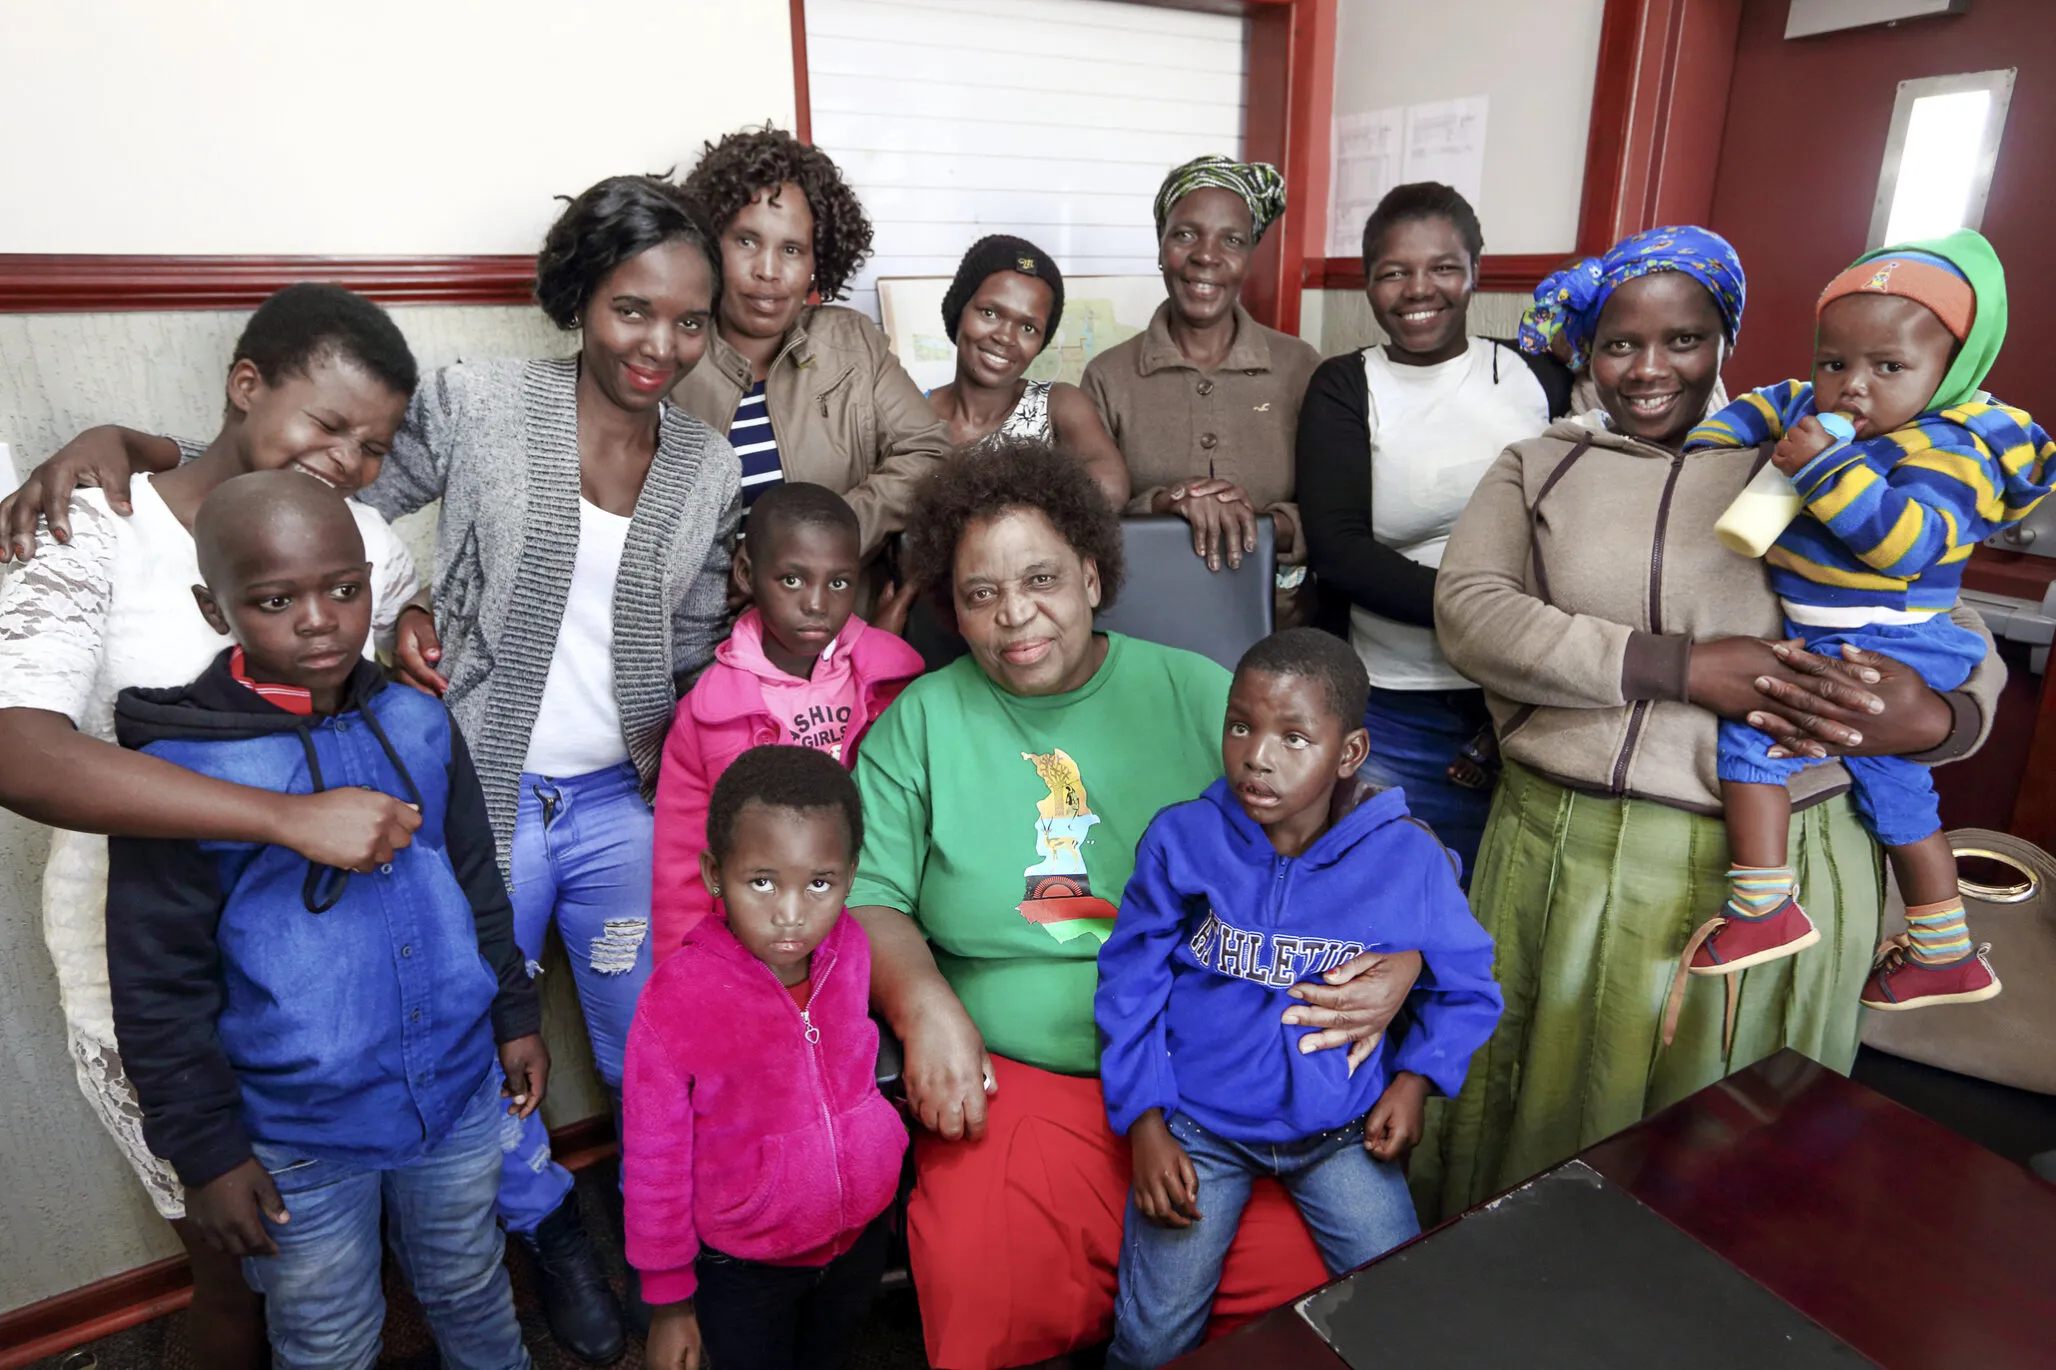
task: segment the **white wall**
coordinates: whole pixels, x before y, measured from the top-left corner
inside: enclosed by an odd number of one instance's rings
[[[663,171],[693,162],[704,139],[765,119],[792,128],[794,110],[788,0],[696,0],[634,7],[500,0],[10,0],[0,21],[0,130],[0,252],[411,255],[533,252],[557,207],[552,200],[610,174]]]
[[[1574,245],[1600,29],[1604,0],[1340,0],[1334,106],[1337,115],[1479,95],[1490,97],[1480,217],[1488,253],[1570,253]]]
[[[1205,152],[1240,156],[1243,138],[1247,22],[1237,17],[1163,9],[1111,0],[808,0],[807,29],[812,134],[838,161],[874,221],[876,254],[859,276],[849,303],[878,318],[874,280],[881,276],[952,276],[970,244],[995,231],[1028,237],[1072,276],[1155,275],[1153,197],[1167,170]]]

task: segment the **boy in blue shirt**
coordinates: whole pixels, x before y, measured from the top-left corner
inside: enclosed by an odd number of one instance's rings
[[[1274,1175],[1294,1198],[1332,1274],[1356,1268],[1420,1231],[1398,1160],[1419,1140],[1428,1089],[1454,1095],[1502,1011],[1490,939],[1468,911],[1455,859],[1406,807],[1403,792],[1358,780],[1370,744],[1360,722],[1370,686],[1363,664],[1343,641],[1309,628],[1269,636],[1241,658],[1229,695],[1222,745],[1225,776],[1198,799],[1163,810],[1146,832],[1110,938],[1101,951],[1095,1016],[1104,1039],[1101,1076],[1111,1126],[1130,1137],[1134,1178],[1120,1261],[1115,1336],[1108,1367],[1155,1367],[1197,1345],[1253,1179]],[[1309,1028],[1278,1026],[1292,987],[1366,950],[1420,952],[1424,961],[1406,1020],[1355,1066],[1341,1052],[1303,1052]]]
[[[143,1109],[145,1138],[187,1185],[187,1217],[217,1249],[245,1257],[245,1275],[266,1296],[269,1333],[279,1367],[369,1367],[377,1358],[382,1320],[380,1218],[422,1305],[445,1364],[460,1370],[519,1370],[527,1364],[494,1214],[506,1114],[528,1116],[542,1099],[548,1068],[536,995],[517,949],[478,780],[444,706],[425,694],[386,685],[361,653],[369,628],[368,566],[355,521],[338,494],[295,470],[240,475],[210,493],[195,518],[202,614],[237,643],[187,688],[123,691],[116,708],[121,743],[217,778],[293,794],[355,784],[406,798],[423,816],[411,844],[362,872],[315,867],[284,846],[119,838],[110,843],[108,954],[118,1045]]]

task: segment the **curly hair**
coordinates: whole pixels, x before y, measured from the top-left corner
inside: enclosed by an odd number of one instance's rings
[[[1468,200],[1452,187],[1438,182],[1415,182],[1396,186],[1389,190],[1367,218],[1362,232],[1361,253],[1366,272],[1380,251],[1386,233],[1399,223],[1438,218],[1446,219],[1455,227],[1475,270],[1483,251],[1484,241],[1478,216]]]
[[[579,327],[579,314],[607,275],[624,262],[652,248],[677,239],[693,244],[708,260],[713,286],[712,306],[718,311],[722,279],[715,237],[701,209],[677,185],[661,177],[629,175],[606,178],[571,199],[547,233],[537,259],[536,300],[551,321],[566,331]]]
[[[1315,628],[1303,627],[1281,630],[1257,642],[1240,658],[1234,673],[1237,680],[1252,673],[1311,680],[1321,688],[1325,705],[1346,734],[1361,726],[1371,687],[1366,668],[1354,649],[1346,641]]]
[[[873,228],[860,202],[829,155],[768,124],[760,128],[747,128],[705,145],[700,160],[686,178],[683,187],[706,209],[717,235],[725,231],[736,215],[762,193],[792,182],[802,189],[814,218],[815,283],[823,300],[838,300],[871,252]]]
[[[951,603],[954,556],[969,525],[1016,510],[1034,510],[1043,514],[1072,550],[1096,563],[1101,589],[1100,611],[1112,607],[1124,579],[1124,556],[1120,518],[1079,458],[1034,439],[994,437],[958,452],[920,485],[908,517],[907,574],[946,606]]]
[[[848,836],[848,854],[853,864],[862,845],[864,830],[859,794],[847,768],[824,753],[806,747],[774,744],[755,747],[743,752],[717,779],[707,804],[706,843],[717,862],[725,860],[733,846],[736,818],[752,800],[769,808],[800,812],[839,811]]]

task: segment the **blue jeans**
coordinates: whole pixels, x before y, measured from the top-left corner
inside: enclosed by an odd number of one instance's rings
[[[530,1364],[514,1309],[510,1280],[502,1262],[504,1239],[492,1215],[500,1178],[501,1075],[495,1066],[454,1127],[422,1159],[389,1170],[367,1170],[301,1156],[289,1148],[254,1142],[253,1153],[273,1177],[290,1218],[286,1224],[266,1224],[279,1254],[244,1260],[245,1278],[266,1298],[266,1318],[278,1370],[363,1370],[378,1361],[385,1310],[381,1284],[380,1216],[388,1220],[388,1240],[426,1316],[444,1364],[454,1370],[520,1370]]]
[[[541,972],[539,960],[548,928],[554,920],[569,960],[599,1075],[611,1093],[620,1094],[627,1037],[636,1003],[653,965],[648,936],[652,889],[653,814],[642,797],[633,765],[625,764],[565,779],[522,773],[512,850],[510,890],[516,939],[533,977]]]
[[[1243,1144],[1219,1137],[1182,1114],[1174,1114],[1167,1123],[1197,1173],[1200,1221],[1182,1229],[1158,1227],[1142,1217],[1130,1192],[1119,1264],[1115,1335],[1107,1360],[1108,1370],[1148,1370],[1199,1345],[1229,1249],[1256,1176],[1270,1175],[1281,1181],[1302,1215],[1331,1274],[1352,1271],[1421,1231],[1403,1174],[1397,1166],[1376,1160],[1364,1149],[1362,1123],[1296,1142]]]
[[[1427,824],[1461,862],[1461,880],[1467,888],[1490,808],[1491,789],[1467,789],[1448,779],[1447,768],[1465,744],[1491,721],[1479,689],[1412,691],[1373,688],[1363,720],[1369,735],[1369,758],[1360,774],[1379,784],[1396,784],[1404,790],[1410,813]]]

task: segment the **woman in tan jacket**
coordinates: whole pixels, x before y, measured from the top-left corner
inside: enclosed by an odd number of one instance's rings
[[[861,313],[829,303],[809,304],[810,293],[827,302],[840,298],[871,250],[872,229],[860,203],[827,154],[778,129],[743,129],[708,145],[684,184],[714,222],[723,263],[715,330],[702,363],[673,389],[679,407],[728,436],[741,464],[743,505],[783,479],[821,484],[843,495],[857,513],[866,557],[902,528],[913,488],[948,452],[947,434],[920,390],[895,359],[881,330]]]
[[[1974,750],[1987,726],[2005,671],[1991,656],[1957,695],[1938,695],[1889,658],[1830,663],[1777,643],[1782,618],[1761,564],[1724,550],[1712,527],[1758,464],[1755,450],[1682,450],[1706,408],[1741,318],[1741,266],[1724,240],[1699,229],[1657,229],[1631,237],[1594,264],[1593,289],[1549,318],[1589,360],[1602,408],[1508,447],[1480,483],[1451,534],[1435,589],[1438,638],[1452,665],[1485,688],[1506,764],[1471,885],[1474,911],[1495,940],[1506,1014],[1412,1168],[1425,1219],[1459,1210],[1787,1045],[1841,1071],[1852,1065],[1858,1041],[1858,995],[1876,946],[1884,891],[1878,851],[1856,816],[1839,763],[1810,767],[1793,784],[1792,861],[1823,942],[1808,953],[1743,972],[1734,1008],[1712,984],[1691,987],[1669,1046],[1662,1017],[1687,937],[1724,895],[1728,853],[1715,768],[1717,720],[1745,720],[1806,755],[1857,752],[1944,762]]]
[[[1241,306],[1241,291],[1261,236],[1285,210],[1284,179],[1273,166],[1207,155],[1170,171],[1153,205],[1166,298],[1143,332],[1093,357],[1080,380],[1125,458],[1133,487],[1127,513],[1176,514],[1189,521],[1195,551],[1213,567],[1236,566],[1255,545],[1256,519],[1265,514],[1274,520],[1278,561],[1294,569],[1284,580],[1298,586],[1305,557],[1294,496],[1294,444],[1299,406],[1320,353],[1304,341],[1261,325]]]

